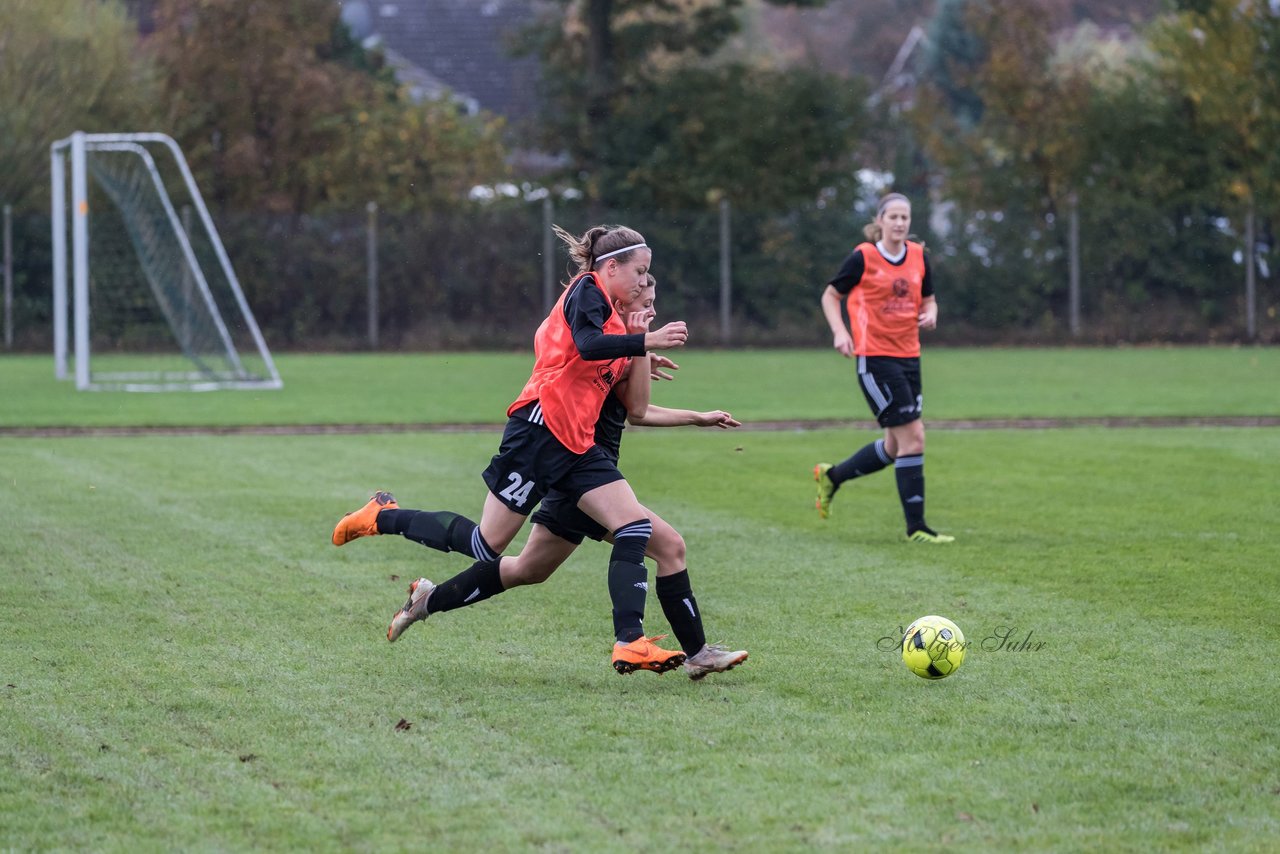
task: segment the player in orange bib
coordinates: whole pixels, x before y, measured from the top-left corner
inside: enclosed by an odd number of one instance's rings
[[[613,645],[613,669],[624,675],[641,669],[662,674],[681,665],[693,680],[732,669],[747,660],[747,650],[734,650],[706,640],[701,613],[691,585],[683,536],[651,509],[645,509],[654,527],[645,555],[657,563],[656,590],[660,604],[683,651],[667,650],[655,644],[660,636]],[[460,597],[448,595],[455,587],[469,594],[470,569],[437,585],[427,600],[428,613],[470,606],[517,587],[545,582],[586,538],[609,541],[611,533],[579,509],[573,497],[552,489],[532,516],[532,530],[519,555],[500,557],[499,571],[500,589]],[[595,425],[595,443],[616,461],[619,457],[622,435],[627,423],[654,426],[689,425],[730,429],[741,425],[729,412],[668,409],[649,402],[652,378],[672,379],[662,368],[678,369],[677,364],[655,353],[634,358],[604,403]],[[478,528],[474,522],[456,514],[402,508],[384,491],[363,510],[345,517],[338,527],[339,540],[379,533],[399,534],[436,550],[468,552],[468,532]],[[615,308],[631,327],[648,326],[655,316],[656,281],[650,274],[648,287],[630,304],[615,300]],[[623,609],[635,606],[631,598],[644,593],[643,587],[627,589]],[[424,578],[412,582],[411,591],[432,588],[432,583]]]
[[[542,498],[554,489],[613,535],[608,577],[614,608],[615,635],[619,644],[638,644],[657,655],[641,629],[648,575],[643,560],[654,526],[610,455],[594,443],[595,426],[603,404],[630,358],[684,345],[688,327],[680,320],[649,332],[647,318],[630,328],[613,305],[633,301],[647,285],[651,252],[642,235],[624,226],[595,226],[579,238],[555,228],[579,269],[534,336],[535,362],[530,378],[509,409],[501,446],[482,475],[488,490],[479,526],[466,526],[460,516],[444,510],[417,516],[422,529],[413,538],[472,555],[477,562],[439,588],[422,578],[411,586],[409,600],[393,618],[386,636],[393,642],[410,626],[428,615],[484,600],[504,590],[500,556]],[[382,510],[397,507],[389,493],[378,493],[362,510],[348,516],[333,532],[334,545],[377,532]],[[685,660],[684,654],[663,652],[664,662],[676,667]]]
[[[891,193],[879,200],[875,220],[863,229],[868,241],[855,247],[821,296],[821,306],[833,336],[833,348],[845,357],[856,359],[860,389],[885,434],[838,464],[820,463],[814,468],[819,516],[828,519],[833,496],[843,482],[873,473],[893,464],[908,537],[913,542],[940,544],[954,542],[954,537],[934,531],[925,522],[924,447],[919,330],[936,328],[937,310],[929,262],[923,245],[908,239],[911,221],[911,204],[903,194]]]

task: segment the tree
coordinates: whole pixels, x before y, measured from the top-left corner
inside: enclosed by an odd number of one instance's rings
[[[939,102],[961,128],[971,128],[982,116],[982,101],[969,83],[985,57],[985,46],[970,26],[968,19],[971,0],[940,0],[936,12],[929,25],[927,45],[923,65],[923,80],[941,96]]]
[[[721,51],[741,26],[742,0],[661,0],[560,0],[561,14],[549,17],[530,31],[524,49],[538,52],[546,69],[543,82],[550,107],[542,121],[544,146],[567,154],[572,175],[594,199],[626,198],[653,204],[706,205],[707,194],[729,194],[737,203],[778,205],[799,198],[811,198],[835,172],[848,171],[847,154],[856,147],[856,124],[865,87],[812,71],[771,71],[721,56]],[[825,0],[775,1],[779,5],[819,6]]]
[[[1207,0],[1190,4],[1188,10],[1169,17],[1153,29],[1152,41],[1163,75],[1175,84],[1190,104],[1199,130],[1219,143],[1213,150],[1214,174],[1220,176],[1222,194],[1244,224],[1244,254],[1246,269],[1246,335],[1256,337],[1255,234],[1259,198],[1274,205],[1280,196],[1280,69],[1276,54],[1280,49],[1280,10],[1263,0]]]
[[[943,47],[935,47],[933,65],[947,73],[934,72],[933,83],[915,109],[917,124],[934,161],[947,178],[941,194],[969,216],[981,213],[982,231],[1002,238],[987,240],[984,259],[1008,271],[1020,270],[1018,287],[1029,305],[1055,300],[1065,290],[1069,235],[1063,214],[1069,213],[1088,168],[1086,137],[1079,130],[1080,117],[1093,94],[1093,85],[1080,65],[1053,61],[1066,15],[1049,3],[1030,4],[1014,0],[994,0],[979,4],[960,1],[941,5],[933,31],[946,37]],[[1002,233],[1008,229],[1022,229],[1012,242]],[[1018,299],[1005,299],[1005,307],[1017,305]],[[1045,276],[1045,270],[1062,271],[1061,275]]]
[[[450,102],[414,104],[398,90],[391,75],[353,43],[339,19],[339,6],[327,0],[283,0],[277,3],[244,3],[237,0],[159,0],[153,13],[155,30],[148,40],[162,70],[168,109],[167,119],[196,168],[207,175],[207,191],[219,204],[242,209],[297,213],[318,211],[328,206],[352,207],[373,199],[390,206],[420,208],[459,199],[475,183],[492,180],[503,168],[495,121],[462,117]]]
[[[4,27],[0,34],[0,93],[0,199],[20,209],[25,207],[47,209],[49,144],[75,131],[104,132],[151,130],[152,104],[158,101],[149,63],[138,57],[136,30],[121,5],[113,0],[5,0]]]

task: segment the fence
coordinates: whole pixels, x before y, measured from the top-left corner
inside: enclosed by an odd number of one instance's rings
[[[818,307],[819,292],[851,247],[861,240],[862,215],[821,204],[783,212],[739,211],[726,204],[698,211],[598,211],[576,200],[501,200],[423,214],[375,209],[297,216],[257,213],[214,213],[245,294],[273,350],[525,348],[568,272],[567,254],[549,238],[549,221],[577,232],[596,222],[623,222],[643,232],[653,248],[660,318],[687,320],[701,346],[826,346],[829,338]],[[935,343],[1203,342],[1249,340],[1241,230],[1208,215],[1173,214],[1146,221],[1123,211],[1079,216],[1073,241],[1069,222],[1039,222],[1015,212],[958,217],[946,235],[928,232],[932,212],[918,204],[914,222],[930,250],[942,313]],[[42,213],[15,212],[12,217],[12,272],[6,283],[6,348],[35,351],[51,348],[49,217]],[[1264,246],[1257,251],[1256,340],[1280,342],[1276,313],[1280,290],[1271,274],[1275,250]],[[1070,265],[1071,245],[1078,246],[1079,266]],[[110,350],[110,339],[93,346]],[[1073,280],[1080,300],[1072,302]]]

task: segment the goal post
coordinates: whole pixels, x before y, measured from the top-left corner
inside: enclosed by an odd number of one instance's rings
[[[51,144],[51,179],[55,377],[67,379],[69,357],[73,357],[77,389],[147,391],[281,388],[282,382],[217,231],[179,146],[167,135],[158,133],[76,134]],[[70,162],[70,198],[66,182]]]

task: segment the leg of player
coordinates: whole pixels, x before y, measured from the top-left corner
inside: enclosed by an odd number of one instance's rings
[[[450,610],[477,603],[504,591],[500,570],[502,560],[496,555],[490,558],[479,559],[467,569],[438,586],[423,577],[411,582],[408,601],[393,617],[387,632],[388,641],[394,642],[412,623],[425,619],[432,613]],[[501,543],[504,549],[518,532],[526,517],[510,509],[490,492],[486,497],[485,511],[478,529],[482,534],[486,532],[485,541]]]
[[[922,419],[917,419],[905,424],[887,428],[886,449],[893,455],[898,491],[906,522],[907,536],[911,541],[936,544],[954,542],[954,537],[934,531],[925,523],[925,492],[924,461],[925,431]]]
[[[478,559],[494,557],[496,553],[493,547],[480,534],[479,527],[473,520],[451,511],[430,511],[400,508],[385,510],[378,514],[377,523],[378,533],[399,535],[425,546],[445,553],[456,552]]]
[[[878,439],[861,448],[850,457],[835,465],[820,463],[815,466],[814,477],[817,484],[817,500],[816,504],[820,517],[824,519],[829,517],[832,498],[843,482],[880,471],[893,462],[893,457],[886,449],[886,440]]]
[[[688,656],[684,663],[685,672],[693,679],[700,679],[710,673],[724,672],[744,662],[749,654],[744,650],[730,650],[719,644],[707,644],[701,614],[693,593],[686,562],[686,545],[682,536],[668,523],[650,510],[653,532],[647,553],[658,565],[656,581],[657,595],[665,616],[682,648]]]
[[[544,526],[534,523],[528,539],[518,555],[501,557],[500,577],[504,590],[526,585],[543,583],[576,551],[577,545],[554,534]]]
[[[489,539],[476,523],[466,517],[451,511],[428,511],[400,508],[390,492],[379,491],[359,510],[345,515],[333,530],[332,541],[338,547],[357,538],[382,534],[396,534],[442,552],[456,551],[478,560],[496,558],[519,530],[519,525],[495,512],[491,514]]]
[[[614,603],[614,623],[617,640],[625,644],[643,637],[642,623],[647,587],[647,570],[644,564],[644,557],[652,531],[652,523],[626,480],[617,480],[591,490],[580,497],[578,507],[613,534],[613,547],[609,565],[609,587]]]
[[[643,617],[648,586],[644,557],[652,534],[653,524],[626,480],[617,480],[589,491],[579,498],[578,507],[612,533],[613,548],[608,571],[608,585],[613,607],[615,642],[612,657],[614,669],[623,675],[642,669],[661,673],[679,666],[686,658],[685,653],[665,650],[655,644],[662,636],[646,637],[643,630]]]

